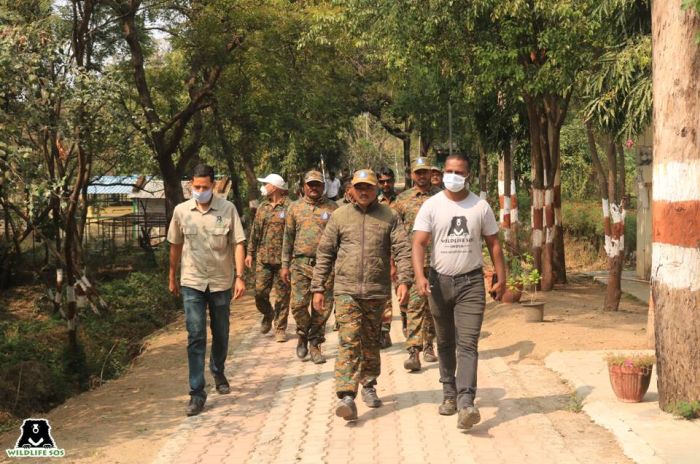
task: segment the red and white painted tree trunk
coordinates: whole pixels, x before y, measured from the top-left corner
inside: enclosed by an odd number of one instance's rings
[[[504,231],[504,238],[507,244],[511,247],[511,251],[517,252],[517,232],[519,220],[518,217],[518,205],[517,201],[515,181],[513,177],[512,163],[506,163],[506,160],[503,158],[499,160],[499,173],[498,186],[500,213],[499,211],[500,225]],[[506,177],[506,164],[510,164],[510,175]],[[506,188],[507,184],[509,188]]]
[[[654,129],[652,267],[652,296],[655,308],[655,326],[659,401],[661,408],[668,410],[676,401],[700,401],[700,48],[695,39],[700,27],[700,16],[691,9],[681,10],[681,0],[652,2]]]
[[[610,205],[607,198],[602,198],[602,205],[604,224],[605,243],[604,248],[608,259],[609,271],[607,285],[607,290],[604,305],[605,310],[614,311],[618,310],[621,293],[621,276],[624,259],[624,225],[625,211],[622,203]]]

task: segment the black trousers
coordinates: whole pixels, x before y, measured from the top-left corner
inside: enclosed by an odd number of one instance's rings
[[[430,268],[429,279],[431,293],[429,297],[429,306],[435,322],[440,377],[445,397],[456,398],[459,409],[474,404],[477,384],[478,344],[483,319],[485,304],[485,290],[482,270],[479,268],[468,273],[455,276],[442,275]]]

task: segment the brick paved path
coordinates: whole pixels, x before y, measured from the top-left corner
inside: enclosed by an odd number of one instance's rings
[[[610,436],[600,429],[591,434],[593,427],[586,416],[565,411],[571,391],[552,373],[540,365],[514,362],[507,364],[496,350],[481,352],[477,401],[483,421],[466,434],[456,428],[456,416],[444,417],[437,414],[441,393],[436,364],[425,364],[421,373],[408,373],[401,367],[406,356],[399,320],[395,318],[392,334],[395,346],[382,352],[382,370],[377,389],[385,405],[377,409],[367,409],[358,397],[359,421],[347,423],[334,415],[333,363],[337,348],[337,335],[331,332],[323,349],[329,359],[323,366],[299,361],[294,354],[296,339],[281,344],[252,330],[238,346],[227,367],[233,394],[222,396],[210,391],[206,409],[199,417],[185,418],[160,450],[154,462],[161,464],[184,463],[422,463],[555,463],[628,462]]]

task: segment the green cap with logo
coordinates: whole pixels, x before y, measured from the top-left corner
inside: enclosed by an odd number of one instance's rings
[[[423,157],[419,157],[415,159],[414,159],[412,163],[411,164],[412,172],[415,172],[419,170],[429,170],[432,168],[432,164],[427,158]]]
[[[321,172],[315,170],[311,170],[306,173],[304,179],[304,183],[315,182],[320,182],[325,184],[325,181]]]

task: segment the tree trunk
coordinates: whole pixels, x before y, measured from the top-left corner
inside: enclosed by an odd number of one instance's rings
[[[529,131],[531,154],[531,176],[532,180],[531,189],[531,222],[532,230],[531,234],[532,248],[532,253],[535,267],[543,273],[543,261],[542,250],[544,242],[543,237],[543,232],[544,216],[543,212],[544,204],[544,170],[542,153],[542,141],[540,124],[541,120],[540,116],[541,110],[537,102],[534,97],[527,97],[526,102],[529,124]]]
[[[624,205],[620,202],[616,204],[615,194],[617,190],[615,186],[611,187],[610,182],[615,183],[617,179],[610,175],[610,166],[616,164],[614,139],[609,135],[606,139],[606,150],[608,166],[608,170],[606,171],[599,157],[594,133],[590,122],[585,123],[589,149],[600,190],[604,226],[605,246],[605,251],[608,258],[608,270],[607,289],[604,304],[604,309],[610,311],[618,311],[621,294],[621,276],[624,259],[624,218],[625,214]]]
[[[661,408],[668,411],[677,401],[700,401],[700,246],[700,108],[700,51],[696,39],[700,24],[699,14],[691,8],[681,10],[680,1],[654,1],[652,7],[654,128],[653,195],[652,296],[655,308],[655,326],[659,403]]]
[[[517,200],[515,194],[515,183],[513,179],[512,158],[511,146],[507,146],[503,153],[503,157],[499,161],[498,183],[499,195],[500,217],[501,226],[504,231],[504,239],[510,252],[513,254],[518,254],[517,231],[515,226],[517,223]]]
[[[488,196],[488,158],[486,152],[483,147],[480,141],[478,141],[479,161],[479,183],[480,195],[479,193],[481,199],[487,200]]]
[[[411,141],[410,136],[402,139],[403,151],[404,177],[405,175],[405,190],[409,189],[412,185],[411,172]]]

